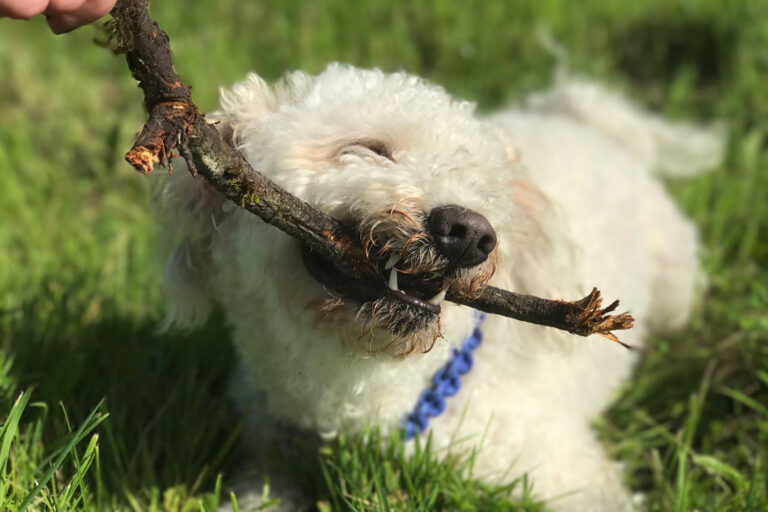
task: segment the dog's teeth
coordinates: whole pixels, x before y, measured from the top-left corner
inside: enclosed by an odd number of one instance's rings
[[[400,256],[398,255],[393,253],[389,258],[386,263],[384,267],[385,270],[388,270],[392,268],[400,260]]]
[[[389,281],[388,285],[390,289],[394,290],[398,290],[397,270],[393,268],[390,273],[389,277]]]
[[[432,298],[428,300],[429,303],[435,305],[440,305],[441,303],[445,298],[448,287],[447,285],[446,287],[442,289],[439,293]]]

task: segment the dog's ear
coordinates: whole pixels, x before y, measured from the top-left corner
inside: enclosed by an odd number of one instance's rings
[[[168,309],[161,328],[166,329],[171,327],[194,328],[206,321],[212,309],[212,298],[210,294],[209,277],[212,271],[210,251],[219,223],[223,222],[223,206],[226,198],[200,178],[193,178],[181,161],[174,164],[174,173],[165,177],[153,199],[154,210],[160,225],[160,245],[163,252],[169,255],[163,275],[163,289]]]
[[[174,173],[164,178],[153,199],[154,210],[160,225],[160,246],[169,255],[163,276],[163,287],[168,309],[161,328],[166,329],[171,327],[190,328],[197,327],[206,321],[212,309],[212,292],[209,281],[214,268],[211,263],[211,247],[215,240],[219,225],[224,222],[225,197],[210,186],[201,178],[192,178],[183,161],[174,161]],[[242,137],[255,120],[275,108],[276,100],[272,89],[259,77],[251,72],[243,81],[237,83],[229,90],[224,89],[220,91],[221,110],[207,114],[208,120],[214,123],[224,139],[231,144],[240,147]]]

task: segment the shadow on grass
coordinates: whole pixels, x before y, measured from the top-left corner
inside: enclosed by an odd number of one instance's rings
[[[680,95],[680,86],[684,86],[686,101],[701,115],[711,116],[725,84],[734,73],[737,50],[737,27],[724,21],[722,12],[705,8],[698,12],[663,5],[652,7],[623,23],[623,28],[611,35],[612,46],[618,70],[633,82],[635,91],[657,107],[668,106],[670,95]]]
[[[615,49],[619,59],[620,69],[636,81],[647,82],[660,80],[669,83],[682,71],[694,71],[697,84],[701,86],[710,86],[718,84],[731,70],[735,48],[735,37],[734,28],[721,23],[714,15],[673,15],[652,11],[630,23],[625,29],[614,36]]]
[[[239,429],[238,420],[226,397],[227,377],[235,355],[220,317],[193,333],[158,334],[155,321],[124,318],[105,302],[96,321],[86,322],[78,300],[65,297],[56,298],[40,297],[0,316],[0,334],[3,340],[3,349],[12,361],[10,372],[11,387],[18,389],[33,388],[33,400],[44,402],[52,409],[63,405],[72,424],[77,425],[103,398],[110,417],[100,428],[101,475],[102,483],[110,493],[142,494],[153,488],[184,486],[192,493],[212,488],[218,473],[230,467]],[[67,425],[60,410],[49,410],[45,438],[51,441],[62,438]]]

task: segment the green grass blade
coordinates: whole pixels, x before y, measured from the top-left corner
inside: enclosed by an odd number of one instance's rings
[[[49,469],[43,474],[38,483],[27,496],[18,508],[18,512],[24,512],[38,494],[47,484],[75,447],[102,422],[109,416],[99,412],[104,402],[100,402],[92,411],[74,434],[70,438],[66,445],[60,450],[58,455]]]
[[[5,500],[7,499],[7,488],[6,486],[10,479],[6,478],[8,457],[9,457],[11,447],[19,432],[19,422],[23,413],[25,410],[30,398],[30,392],[22,392],[15,401],[5,421],[0,429],[0,437],[2,440],[0,444],[0,472],[2,476],[0,483],[0,510],[4,509]]]

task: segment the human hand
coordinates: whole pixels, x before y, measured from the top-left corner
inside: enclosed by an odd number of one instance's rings
[[[42,14],[46,15],[49,25],[54,33],[64,33],[97,20],[110,11],[115,4],[117,0],[0,0],[0,17],[8,17],[18,19],[28,19]]]

